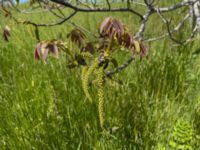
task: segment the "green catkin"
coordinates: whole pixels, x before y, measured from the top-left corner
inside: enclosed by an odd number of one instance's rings
[[[83,90],[86,96],[89,100],[91,103],[92,101],[92,99],[89,93],[89,78],[90,76],[93,72],[98,66],[99,62],[98,63],[98,59],[95,59],[94,61],[89,68],[85,67],[83,67],[82,72],[82,84]]]
[[[87,52],[82,52],[81,55],[83,58],[92,58],[93,56],[91,53]]]
[[[98,109],[99,117],[100,125],[103,130],[104,126],[104,122],[105,122],[104,116],[103,112],[104,114],[104,98],[103,83],[103,72],[104,74],[103,69],[103,67],[100,67],[97,72],[97,74],[96,72],[97,76],[98,92]]]
[[[86,97],[90,97],[90,95],[87,95],[89,93],[87,92],[89,87],[88,87],[88,84],[87,84],[87,78],[85,78],[85,75],[88,69],[88,67],[87,66],[85,66],[82,68],[82,72],[81,73],[82,88],[83,88],[84,93],[85,93]],[[87,93],[87,94],[86,93]]]

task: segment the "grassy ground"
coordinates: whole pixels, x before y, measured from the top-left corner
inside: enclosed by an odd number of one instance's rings
[[[124,82],[122,85],[111,83],[106,85],[105,90],[105,101],[106,126],[110,134],[103,133],[99,127],[97,107],[96,103],[91,104],[86,99],[82,89],[80,78],[80,70],[71,70],[67,68],[66,59],[63,55],[57,60],[48,57],[47,65],[41,62],[35,61],[33,55],[36,42],[34,35],[34,31],[31,26],[17,25],[6,19],[0,14],[1,32],[4,25],[7,24],[11,27],[12,35],[9,44],[0,39],[0,149],[22,150],[37,149],[100,149],[98,150],[118,149],[155,150],[170,149],[170,141],[173,136],[173,129],[178,120],[182,120],[190,125],[193,130],[193,134],[192,145],[193,149],[198,149],[200,143],[198,139],[200,135],[200,97],[199,93],[200,73],[200,57],[198,53],[200,46],[197,40],[186,46],[176,47],[168,40],[164,40],[149,44],[149,53],[148,58],[141,61],[138,59],[123,72],[115,76]],[[112,14],[107,14],[78,14],[72,21],[83,26],[91,31],[95,31],[104,17],[109,16],[117,17],[127,24],[131,31],[137,31],[138,19],[131,15],[118,13]],[[72,27],[68,23],[58,27],[46,28],[41,29],[41,39],[45,39],[57,38],[57,33],[61,33],[64,37]],[[145,34],[152,35],[159,34],[164,28],[161,26],[155,29],[158,22],[155,16],[153,23],[149,24],[149,32]],[[51,15],[37,14],[30,18],[36,21],[48,21],[53,19]],[[95,89],[90,89],[93,99],[96,100],[97,96]]]

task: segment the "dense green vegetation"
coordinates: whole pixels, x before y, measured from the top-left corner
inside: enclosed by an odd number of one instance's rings
[[[33,26],[26,25],[18,25],[0,15],[0,32],[7,23],[11,28],[11,35],[10,42],[0,41],[0,149],[22,150],[37,149],[95,149],[104,150],[114,149],[159,150],[180,148],[185,149],[187,148],[196,150],[200,149],[200,77],[200,52],[199,38],[187,45],[177,46],[167,39],[152,43],[147,43],[149,50],[148,57],[141,61],[139,58],[134,62],[124,71],[114,76],[123,83],[108,82],[104,88],[105,94],[105,110],[106,126],[110,133],[103,133],[99,125],[97,107],[96,103],[90,103],[86,98],[82,89],[79,69],[68,69],[66,56],[61,54],[58,60],[49,57],[46,64],[39,61],[35,61],[33,56],[36,43]],[[80,13],[71,20],[91,32],[97,32],[100,23],[105,17],[110,16],[116,17],[126,24],[132,33],[136,32],[138,25],[138,19],[131,14],[126,13],[102,14],[99,13],[93,14]],[[60,26],[48,28],[40,28],[41,39],[45,40],[49,39],[58,38],[58,32],[64,39],[73,26],[67,23]],[[159,25],[158,17],[154,15],[152,24],[149,24],[146,35],[158,35],[166,30],[164,25]],[[30,16],[17,14],[15,15],[24,18],[28,18],[38,22],[55,20],[52,15],[39,13]],[[97,97],[96,88],[91,88],[90,92],[95,102]],[[186,28],[183,34],[175,36],[184,37],[187,33]],[[122,61],[124,56],[116,56]],[[173,16],[176,18],[181,16]]]

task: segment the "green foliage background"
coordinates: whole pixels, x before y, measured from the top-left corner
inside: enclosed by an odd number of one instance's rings
[[[107,83],[104,89],[105,93],[105,108],[107,128],[110,130],[110,134],[103,134],[99,125],[97,107],[96,103],[91,104],[87,101],[81,86],[80,73],[80,69],[68,69],[65,56],[60,54],[59,61],[49,57],[46,65],[41,62],[35,61],[33,56],[36,43],[33,26],[26,25],[15,25],[12,21],[5,19],[0,13],[0,32],[6,24],[10,26],[12,35],[9,44],[0,39],[0,149],[22,150],[37,149],[98,149],[96,150],[121,149],[151,150],[171,149],[170,142],[173,138],[177,122],[181,120],[190,126],[193,134],[190,144],[194,150],[200,149],[200,77],[200,52],[199,37],[191,43],[183,46],[176,46],[168,39],[148,44],[149,50],[148,58],[141,61],[139,58],[134,62],[123,72],[116,75],[117,78],[123,81],[121,85],[113,82]],[[93,14],[79,13],[71,21],[83,27],[92,32],[96,32],[103,18],[110,16],[116,17],[126,24],[131,32],[134,33],[138,30],[139,20],[134,15],[126,13],[106,13],[102,14],[98,13]],[[40,28],[40,35],[43,40],[57,38],[60,33],[64,39],[67,34],[72,28],[71,24],[66,23],[58,27],[44,28]],[[144,34],[154,36],[166,31],[165,26],[161,24],[160,19],[156,15],[151,18],[152,22],[148,24],[147,33]],[[23,15],[15,13],[18,18],[27,18],[37,22],[45,22],[56,20],[53,16],[47,13],[40,13],[32,15]],[[181,38],[185,37],[190,29],[186,23],[183,34],[174,36]],[[91,87],[90,91],[95,102],[97,99],[97,90]],[[177,11],[170,14],[176,22],[181,15],[177,15]],[[123,61],[123,56],[117,56],[119,61]],[[143,11],[138,7],[134,7],[137,9]],[[66,9],[66,14],[70,11]],[[187,134],[186,130],[183,134]]]

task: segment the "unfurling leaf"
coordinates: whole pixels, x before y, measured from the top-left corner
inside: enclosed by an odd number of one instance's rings
[[[105,19],[102,23],[100,27],[99,32],[102,37],[108,37],[114,39],[118,39],[116,40],[121,41],[122,35],[123,35],[125,31],[125,27],[124,26],[121,22],[116,19],[113,19],[109,17]]]
[[[109,23],[110,25],[111,19],[110,17],[106,17],[108,18],[104,19],[103,23],[102,21],[99,31],[101,35],[102,34],[103,36],[103,34],[108,27]]]
[[[140,43],[138,41],[134,40],[133,42],[135,50],[135,52],[140,53]]]
[[[78,44],[79,47],[84,46],[85,42],[86,35],[85,37],[85,35],[80,29],[76,28],[74,29],[67,35],[68,39],[69,37],[71,41],[77,44]]]
[[[10,34],[10,30],[9,26],[6,25],[3,30],[3,39],[8,42],[9,41],[9,37],[12,36]]]
[[[47,49],[52,53],[55,58],[58,58],[58,49],[57,45],[53,43],[49,43],[46,47],[46,49]]]
[[[51,42],[41,42],[37,44],[35,50],[35,59],[39,60],[41,58],[45,63],[47,58],[47,57],[50,51],[56,59],[57,57],[58,59],[58,48],[56,44],[57,43]]]
[[[35,59],[39,60],[40,59],[41,47],[41,43],[39,43],[36,45],[35,52]]]
[[[140,45],[141,52],[140,53],[141,57],[143,57],[147,55],[148,50],[144,44],[145,43],[141,42]]]
[[[87,43],[86,46],[84,46],[81,50],[81,52],[88,52],[92,54],[93,54],[95,50],[94,49],[94,45],[93,47],[92,43]]]
[[[147,54],[147,49],[143,42],[141,42],[134,40],[133,44],[134,48],[134,51],[138,54],[139,54],[141,58],[146,56]]]
[[[122,44],[123,45],[127,48],[131,48],[131,47],[133,44],[134,38],[131,34],[127,33],[126,33],[123,35]]]

